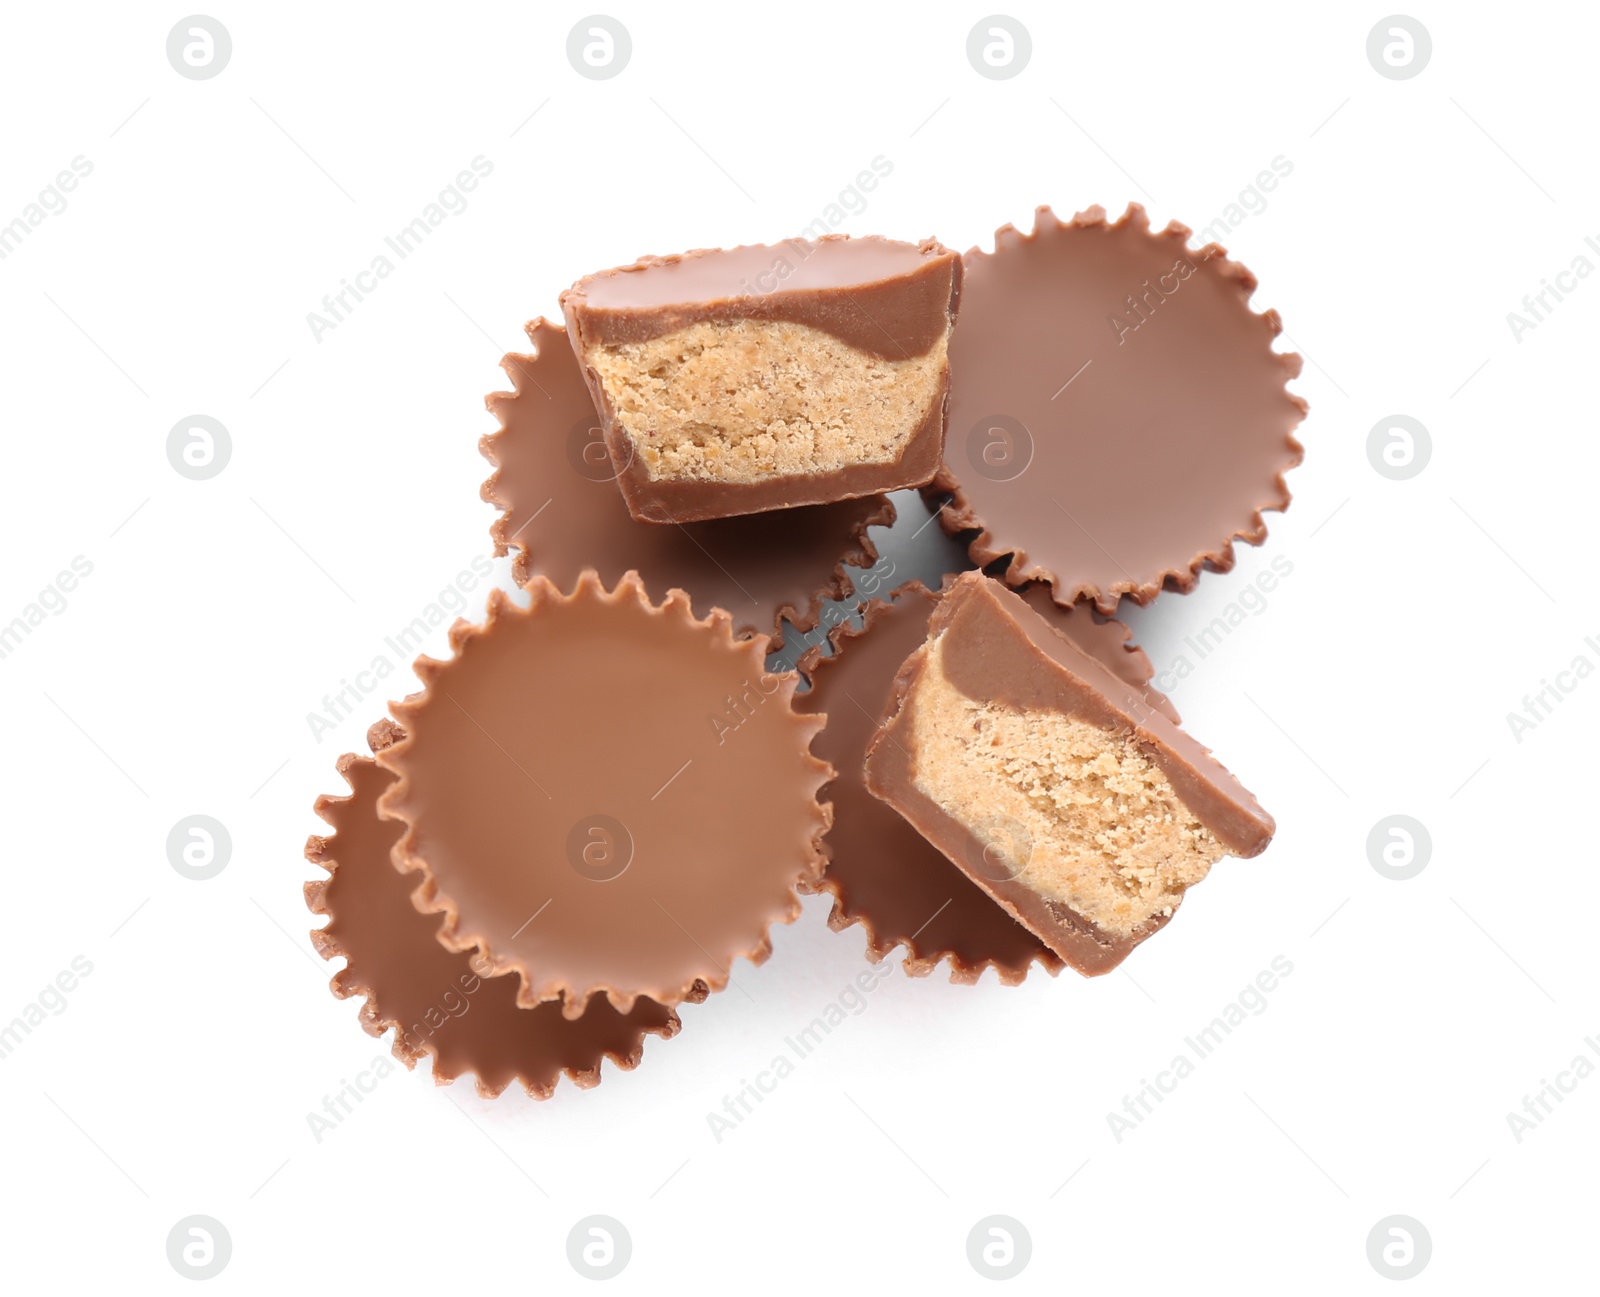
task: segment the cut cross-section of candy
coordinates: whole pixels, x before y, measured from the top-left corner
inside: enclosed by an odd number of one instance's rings
[[[1229,772],[1145,695],[1058,632],[1018,595],[976,571],[950,582],[929,622],[928,639],[902,664],[881,726],[866,750],[867,788],[896,809],[971,879],[1067,962],[1087,975],[1108,971],[1170,919],[1185,894],[1224,855],[1251,857],[1267,848],[1274,822]]]
[[[937,471],[943,439],[949,371],[947,355],[959,294],[961,259],[932,240],[917,245],[881,238],[828,237],[651,258],[582,278],[560,298],[569,333],[602,417],[613,464],[632,515],[644,522],[675,523],[816,504],[927,484]]]
[[[841,626],[832,634],[832,655],[813,649],[799,664],[813,686],[795,699],[798,710],[827,716],[827,725],[813,742],[813,751],[834,766],[837,774],[822,793],[832,804],[833,822],[823,843],[829,862],[820,887],[834,898],[829,924],[837,932],[859,923],[866,933],[868,959],[881,960],[897,945],[904,946],[906,972],[925,976],[947,959],[952,981],[973,983],[991,966],[1004,984],[1021,983],[1035,961],[1052,973],[1060,970],[1061,958],[955,865],[895,809],[869,792],[862,765],[902,664],[924,641],[938,597],[917,581],[897,591],[891,603],[875,600],[865,606],[862,627]],[[1152,669],[1146,654],[1130,646],[1128,627],[1098,616],[1086,605],[1070,611],[1053,605],[1047,591],[1031,589],[1023,594],[1061,632],[1146,696],[1152,706],[1177,718],[1166,699],[1149,687]]]

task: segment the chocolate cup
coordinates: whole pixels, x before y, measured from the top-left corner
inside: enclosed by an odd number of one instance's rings
[[[406,823],[395,860],[423,876],[415,894],[419,907],[445,915],[440,938],[454,950],[480,949],[494,972],[517,972],[523,1007],[560,997],[568,1017],[578,1016],[597,992],[625,1013],[641,995],[669,1005],[728,983],[735,958],[766,959],[771,924],[791,921],[801,909],[795,886],[821,873],[817,842],[830,820],[814,794],[833,771],[808,751],[820,721],[794,713],[789,701],[799,677],[766,673],[762,641],[734,639],[726,612],[696,621],[681,590],[655,606],[634,573],[608,592],[590,571],[566,595],[538,576],[530,583],[531,607],[522,610],[494,590],[482,626],[458,622],[450,632],[452,660],[418,659],[424,692],[390,708],[409,736],[378,754],[379,763],[400,777],[380,800],[380,811]]]
[[[1257,279],[1216,244],[1191,252],[1188,228],[1175,223],[1152,235],[1144,209],[1135,203],[1112,225],[1097,206],[1065,222],[1041,206],[1030,234],[1008,225],[997,232],[994,251],[965,253],[961,316],[950,347],[951,391],[944,467],[932,490],[953,497],[941,518],[948,532],[975,531],[969,552],[979,566],[1003,559],[1007,584],[1044,580],[1063,606],[1089,597],[1108,615],[1123,597],[1145,604],[1163,590],[1188,590],[1203,570],[1228,570],[1235,561],[1233,540],[1261,543],[1267,533],[1262,511],[1285,509],[1290,499],[1284,476],[1304,455],[1293,434],[1308,406],[1284,386],[1301,372],[1300,357],[1271,350],[1282,324],[1276,312],[1253,313],[1247,304]]]

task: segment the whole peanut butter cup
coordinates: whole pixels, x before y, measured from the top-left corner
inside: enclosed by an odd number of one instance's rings
[[[1042,206],[1031,234],[1006,226],[997,232],[994,251],[965,254],[961,316],[950,345],[951,391],[944,468],[934,486],[953,497],[941,520],[951,533],[976,530],[969,551],[979,565],[1006,558],[1004,577],[1011,586],[1044,579],[1063,606],[1088,597],[1109,614],[1123,596],[1143,605],[1164,589],[1187,590],[1202,570],[1231,568],[1235,538],[1258,544],[1267,534],[1262,511],[1287,507],[1285,473],[1303,458],[1293,433],[1308,407],[1284,385],[1301,371],[1300,357],[1271,350],[1282,325],[1275,311],[1258,314],[1247,305],[1257,279],[1215,244],[1191,251],[1187,228],[1175,223],[1153,234],[1144,210],[1135,204],[1113,225],[1098,206],[1064,222]]]
[[[405,869],[422,871],[415,894],[419,907],[444,914],[440,939],[456,950],[479,948],[492,971],[517,973],[524,1007],[561,997],[566,1016],[577,1017],[600,992],[622,1013],[643,996],[671,1006],[705,988],[723,989],[739,956],[760,963],[770,953],[769,928],[799,914],[798,884],[813,882],[822,867],[818,842],[829,821],[815,794],[832,770],[808,751],[821,720],[796,714],[790,700],[799,677],[766,673],[764,640],[735,640],[725,611],[697,621],[682,590],[655,605],[632,572],[609,591],[588,571],[569,595],[534,576],[527,610],[493,591],[484,624],[452,627],[450,661],[418,660],[424,691],[390,707],[408,735],[377,755],[399,779],[380,799],[380,811],[405,823],[395,857]]]

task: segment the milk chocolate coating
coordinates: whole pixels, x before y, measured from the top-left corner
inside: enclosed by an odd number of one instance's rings
[[[537,572],[569,590],[585,568],[594,568],[609,586],[630,570],[638,571],[651,591],[686,590],[699,617],[721,607],[731,614],[737,633],[782,638],[778,623],[786,618],[801,632],[815,625],[822,600],[842,597],[849,587],[844,565],[868,566],[876,557],[866,527],[892,523],[895,511],[885,498],[873,496],[773,513],[655,527],[633,520],[618,488],[592,398],[563,329],[540,318],[527,325],[533,354],[508,354],[501,363],[517,390],[491,394],[485,401],[503,427],[480,441],[481,452],[498,468],[482,487],[482,498],[504,510],[491,529],[496,554],[517,550],[513,577],[522,586]]]
[[[931,239],[917,245],[871,236],[828,235],[819,240],[696,251],[665,257],[645,257],[633,265],[588,275],[563,293],[560,300],[573,350],[580,360],[591,346],[651,340],[701,322],[748,320],[801,324],[825,332],[859,351],[893,361],[926,355],[950,329],[960,298],[962,258]],[[830,471],[751,482],[651,478],[628,433],[617,425],[598,377],[588,370],[584,375],[601,416],[616,477],[633,517],[654,524],[678,524],[822,504],[927,484],[938,471],[946,424],[944,400],[936,400],[896,461],[852,464]]]
[[[875,236],[828,235],[816,241],[795,238],[784,243],[701,250],[665,257],[646,257],[629,266],[603,271],[578,280],[559,299],[578,355],[591,345],[645,341],[675,332],[697,322],[745,319],[801,324],[832,335],[853,348],[893,361],[926,354],[947,330],[960,285],[961,258],[932,239],[916,245]]]
[[[956,689],[971,698],[1029,710],[1053,710],[1132,741],[1166,776],[1180,800],[1235,856],[1251,857],[1266,849],[1275,829],[1273,820],[1222,765],[1128,682],[1055,628],[1016,594],[980,572],[968,572],[949,583],[928,624],[928,641],[940,637],[944,672]],[[899,668],[881,725],[867,746],[863,778],[869,792],[891,805],[989,895],[1079,972],[1095,976],[1117,967],[1133,948],[1162,927],[1171,915],[1156,915],[1131,937],[1108,932],[1084,916],[1013,879],[994,879],[970,867],[985,856],[986,843],[917,788],[916,745],[912,734],[913,690],[927,655],[920,647]]]
[[[1066,608],[1054,602],[1048,582],[1029,582],[1015,592],[1056,631],[1071,640],[1077,647],[1097,660],[1138,694],[1143,706],[1161,713],[1175,725],[1182,721],[1172,700],[1153,686],[1154,667],[1144,649],[1132,643],[1132,629],[1125,623],[1107,616],[1085,603]]]
[[[409,737],[378,754],[380,763],[401,777],[382,797],[379,809],[407,824],[395,857],[405,868],[426,871],[416,901],[446,915],[440,938],[457,950],[480,945],[492,968],[520,974],[519,1004],[528,1006],[563,995],[568,1017],[581,1013],[597,991],[625,1013],[638,995],[673,1005],[705,986],[723,989],[735,958],[766,959],[770,924],[790,921],[800,912],[796,884],[821,872],[817,842],[829,821],[815,794],[832,770],[808,751],[819,722],[794,713],[789,702],[798,677],[765,674],[763,642],[733,640],[725,612],[697,622],[680,592],[656,608],[632,573],[610,594],[587,572],[569,597],[538,576],[530,583],[531,609],[521,610],[494,591],[483,627],[458,622],[451,632],[451,661],[418,660],[424,693],[390,707]]]
[[[838,774],[823,790],[833,809],[833,825],[823,842],[829,861],[821,886],[835,898],[829,924],[837,932],[858,921],[866,931],[868,959],[881,960],[898,944],[906,947],[905,971],[924,976],[948,957],[953,982],[975,983],[986,967],[994,967],[1004,984],[1020,984],[1035,960],[1053,974],[1063,966],[1060,958],[1006,911],[891,806],[867,790],[863,768],[865,754],[891,696],[895,676],[905,659],[924,642],[938,597],[917,581],[900,588],[890,604],[876,599],[865,606],[863,627],[840,626],[830,636],[835,654],[822,657],[819,645],[800,664],[813,689],[796,697],[796,710],[827,716],[827,726],[812,744],[815,753],[832,764]],[[1127,628],[1118,622],[1097,619],[1086,606],[1071,611],[1057,607],[1043,587],[1026,593],[1055,628],[1160,707],[1171,708],[1164,697],[1147,686],[1153,670],[1143,651],[1129,648]]]
[[[1257,279],[1215,245],[1189,252],[1187,228],[1174,224],[1153,235],[1143,209],[1136,204],[1114,225],[1095,207],[1064,223],[1043,206],[1029,235],[1008,225],[997,232],[993,254],[973,249],[964,258],[962,310],[950,347],[951,393],[944,469],[936,485],[956,498],[941,517],[949,530],[980,529],[970,551],[980,565],[1009,554],[1006,581],[1047,580],[1060,604],[1092,597],[1109,614],[1123,594],[1143,605],[1165,587],[1188,590],[1204,567],[1224,571],[1234,563],[1233,538],[1259,543],[1267,533],[1261,510],[1285,508],[1290,498],[1282,475],[1303,457],[1293,433],[1307,406],[1283,386],[1300,372],[1300,358],[1270,350],[1282,326],[1275,311],[1253,314],[1247,305]]]
[[[492,1098],[516,1080],[535,1098],[548,1098],[563,1071],[583,1089],[598,1084],[604,1057],[629,1070],[639,1063],[646,1033],[670,1038],[680,1029],[677,1013],[643,997],[624,1015],[602,999],[591,1004],[581,1018],[568,1020],[554,1001],[528,1009],[518,1007],[516,978],[480,976],[470,954],[449,950],[437,939],[440,917],[421,913],[410,902],[416,879],[397,870],[390,857],[404,826],[378,816],[377,801],[395,778],[369,758],[346,754],[336,765],[352,791],[345,797],[320,797],[314,808],[334,832],[307,840],[306,858],[328,870],[329,878],[304,884],[308,908],[330,920],[310,936],[324,958],[344,957],[348,964],[331,979],[338,997],[364,996],[361,1024],[373,1036],[395,1028],[393,1054],[409,1067],[431,1054],[435,1081],[442,1085],[465,1073],[474,1073],[480,1095]],[[384,720],[371,728],[368,741],[375,753],[404,736],[400,728]]]

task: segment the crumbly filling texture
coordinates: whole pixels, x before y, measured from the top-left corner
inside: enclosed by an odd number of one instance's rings
[[[701,322],[647,342],[592,346],[584,359],[597,375],[618,424],[628,435],[651,478],[746,483],[822,473],[857,464],[896,463],[945,390],[948,331],[926,355],[891,361],[853,348],[831,335],[803,324],[745,320]]]
[[[1055,711],[1018,709],[972,699],[955,688],[942,669],[942,643],[935,640],[910,698],[917,788],[987,844],[985,870],[996,867],[1047,899],[1062,903],[1108,932],[1129,937],[1156,916],[1171,914],[1188,887],[1202,880],[1227,848],[1182,804],[1164,773],[1129,740]]]

